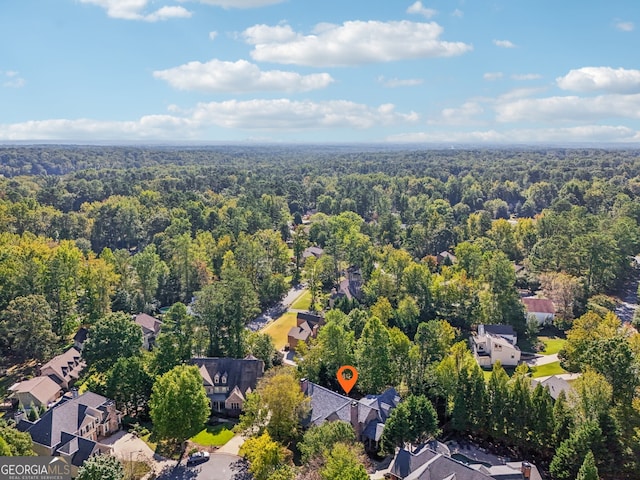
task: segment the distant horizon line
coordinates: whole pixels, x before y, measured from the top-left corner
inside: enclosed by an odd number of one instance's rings
[[[475,143],[453,142],[376,142],[358,141],[346,142],[290,141],[282,142],[261,140],[257,141],[246,140],[226,141],[222,140],[214,141],[204,140],[176,141],[172,142],[157,140],[146,141],[128,140],[97,140],[93,141],[81,140],[0,140],[0,146],[5,147],[13,146],[26,147],[53,147],[57,146],[70,147],[127,147],[150,148],[177,148],[210,147],[321,147],[360,148],[364,147],[378,149],[409,150],[432,149],[442,150],[495,149],[546,149],[561,148],[578,149],[583,148],[609,150],[640,150],[640,144],[636,143],[601,142],[511,143]]]

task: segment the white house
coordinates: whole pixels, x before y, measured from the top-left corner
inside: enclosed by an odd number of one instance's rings
[[[491,334],[486,332],[484,325],[479,325],[477,334],[471,337],[471,342],[472,350],[476,359],[481,367],[486,367],[493,366],[498,360],[504,366],[516,366],[520,362],[521,352],[519,348],[506,339],[501,336]]]
[[[526,297],[521,299],[524,305],[527,319],[534,315],[540,325],[552,323],[556,312],[554,304],[549,298]]]
[[[495,324],[486,324],[482,325],[478,325],[478,333],[482,330],[487,334],[501,337],[508,341],[513,345],[517,345],[517,333],[511,325]]]

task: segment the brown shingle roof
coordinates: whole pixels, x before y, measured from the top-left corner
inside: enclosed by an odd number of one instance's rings
[[[556,311],[553,303],[550,299],[542,298],[528,297],[524,297],[522,301],[528,313],[538,313],[555,314]]]
[[[157,319],[145,313],[141,313],[135,316],[134,321],[139,325],[145,330],[158,334],[162,323]]]
[[[59,392],[61,391],[60,386],[49,377],[47,376],[39,376],[28,380],[24,381],[14,385],[10,389],[14,394],[23,393],[29,393],[44,405]]]

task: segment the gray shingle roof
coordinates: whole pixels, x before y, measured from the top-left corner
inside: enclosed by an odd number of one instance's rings
[[[200,358],[192,358],[191,363],[199,367],[203,380],[213,385],[216,373],[222,377],[226,372],[227,378],[227,382],[223,386],[228,386],[231,392],[236,385],[244,395],[248,389],[255,390],[258,379],[263,376],[264,370],[264,361],[256,359],[237,359],[225,357],[215,358],[202,357]],[[204,377],[206,372],[209,377]]]
[[[144,313],[140,313],[134,317],[134,322],[141,326],[143,330],[143,332],[147,332],[157,334],[159,333],[162,323],[157,319],[149,315]]]

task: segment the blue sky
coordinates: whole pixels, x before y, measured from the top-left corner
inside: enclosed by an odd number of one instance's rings
[[[573,0],[435,0],[431,1],[291,0],[5,0],[0,12],[0,141],[157,142],[422,142],[507,144],[640,142],[640,9],[636,0],[583,1]]]

